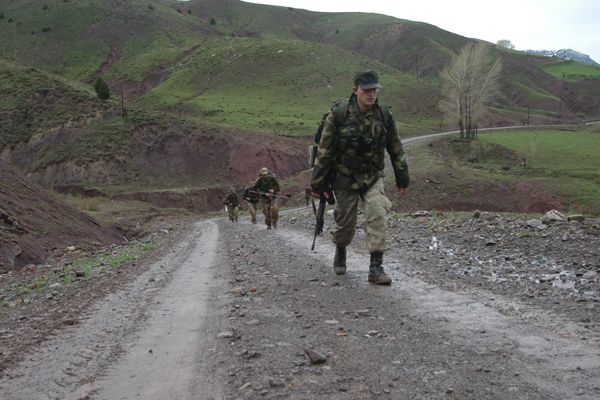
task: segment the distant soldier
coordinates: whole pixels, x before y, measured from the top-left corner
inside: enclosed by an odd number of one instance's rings
[[[249,211],[251,216],[251,221],[253,225],[257,223],[256,213],[257,215],[257,204],[259,200],[259,195],[255,192],[255,188],[253,186],[253,181],[249,185],[245,186],[243,196],[244,200],[247,202]]]
[[[312,190],[310,187],[306,187],[305,189],[305,193],[304,198],[306,203],[306,207],[309,207],[311,198],[312,196]]]
[[[267,229],[277,228],[278,212],[275,195],[279,192],[280,187],[278,182],[274,175],[265,167],[259,171],[259,175],[253,185],[254,189],[258,192],[260,192],[260,198],[262,206],[262,210],[265,217],[265,224],[267,225]]]
[[[223,203],[227,208],[229,218],[231,222],[237,222],[239,214],[239,204],[238,199],[235,188],[233,187],[228,190],[223,199]]]

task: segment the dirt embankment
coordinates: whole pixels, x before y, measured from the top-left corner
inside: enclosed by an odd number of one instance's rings
[[[0,160],[0,270],[16,267],[18,268],[41,262],[54,250],[72,246],[80,246],[95,247],[121,241],[123,237],[116,229],[104,226],[87,215],[63,203],[54,196],[40,186],[29,181],[10,166]]]

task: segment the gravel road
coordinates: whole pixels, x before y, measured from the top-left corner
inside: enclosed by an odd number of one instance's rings
[[[367,283],[368,255],[364,249],[362,227],[349,251],[347,275],[334,276],[331,266],[334,248],[328,237],[332,216],[327,216],[324,237],[318,238],[315,252],[310,252],[312,210],[302,209],[284,213],[277,230],[266,230],[262,224],[253,225],[245,218],[235,224],[222,219],[200,221],[169,251],[145,267],[137,278],[94,303],[77,320],[29,349],[21,362],[5,371],[0,380],[0,394],[3,399],[249,399],[276,398],[303,399],[600,399],[600,334],[598,313],[600,258],[600,230],[596,220],[580,224],[555,224],[543,229],[531,228],[524,217],[483,213],[482,217],[458,216],[393,217],[389,227],[390,246],[383,262],[394,281],[391,287],[378,287]]]

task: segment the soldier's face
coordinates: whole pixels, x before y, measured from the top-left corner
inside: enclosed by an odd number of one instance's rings
[[[358,104],[361,111],[365,111],[371,108],[375,103],[377,99],[379,88],[367,89],[363,89],[359,87],[354,87],[353,92],[357,97]]]

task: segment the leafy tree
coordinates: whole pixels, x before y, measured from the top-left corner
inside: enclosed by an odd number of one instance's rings
[[[486,105],[490,103],[499,91],[499,76],[501,69],[501,64],[499,60],[493,60],[489,47],[482,43],[472,43],[464,46],[460,52],[440,74],[442,81],[442,98],[440,104],[440,108],[444,113],[458,122],[461,138],[475,139],[477,134],[477,125],[480,117],[485,109]]]
[[[509,40],[507,39],[502,39],[497,41],[496,46],[502,48],[511,49],[511,50],[515,48],[514,44]]]
[[[96,81],[94,85],[94,88],[97,95],[100,99],[105,100],[109,99],[110,97],[110,90],[108,86],[104,80],[100,77]]]

